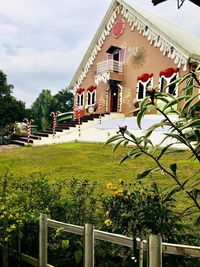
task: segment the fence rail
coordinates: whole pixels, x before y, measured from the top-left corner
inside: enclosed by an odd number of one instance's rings
[[[192,257],[196,257],[200,258],[200,247],[194,246],[175,244],[168,243],[162,242],[162,253],[165,254],[179,255]],[[108,242],[128,247],[133,248],[133,238],[122,235],[105,232],[94,229],[94,238],[97,239],[107,242]],[[64,231],[80,235],[84,235],[84,227],[82,226],[72,225],[49,219],[47,219],[48,228],[49,227],[58,228],[62,228],[63,230]],[[144,250],[147,250],[147,241],[143,239],[144,246]],[[141,247],[140,246],[140,240],[138,237],[137,242],[137,248]]]
[[[41,214],[39,224],[39,259],[36,259],[23,253],[19,255],[22,261],[27,263],[32,266],[37,267],[54,267],[47,263],[48,257],[47,253],[48,249],[48,227],[55,228],[53,229],[62,228],[63,231],[79,235],[84,236],[84,267],[94,267],[94,240],[97,239],[103,241],[108,242],[127,247],[137,249],[138,253],[139,267],[143,267],[143,255],[144,251],[147,251],[147,255],[148,267],[162,267],[162,254],[169,254],[190,257],[200,258],[200,247],[176,244],[166,243],[162,241],[160,236],[150,235],[147,240],[141,240],[138,238],[127,237],[123,235],[117,234],[96,230],[93,226],[89,224],[85,224],[85,226],[79,226],[65,223],[50,219],[48,219],[46,215]],[[5,265],[8,259],[8,250],[3,248],[2,248],[2,262],[4,267],[9,265]]]

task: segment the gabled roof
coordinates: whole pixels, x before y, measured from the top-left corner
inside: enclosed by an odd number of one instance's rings
[[[175,64],[180,68],[182,66],[184,70],[187,70],[187,66],[189,59],[200,61],[200,39],[178,27],[154,15],[153,14],[123,0],[113,0],[103,20],[92,41],[69,86],[71,88],[76,88],[80,86],[87,73],[92,65],[106,38],[110,33],[111,29],[117,18],[117,15],[121,13],[124,18],[126,19],[130,26],[132,31],[135,29],[141,34],[146,37],[151,44],[160,49],[163,54],[173,59]]]

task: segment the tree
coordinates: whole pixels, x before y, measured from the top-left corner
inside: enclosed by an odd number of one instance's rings
[[[54,102],[53,97],[51,94],[51,91],[47,89],[43,89],[41,93],[40,93],[38,97],[35,101],[32,106],[32,112],[33,118],[35,123],[39,129],[47,129],[49,126],[50,128],[52,118],[50,116],[51,112],[55,110],[54,109],[53,102]]]
[[[58,92],[55,96],[55,99],[57,103],[57,110],[59,110],[61,112],[65,112],[72,111],[73,109],[73,93],[71,92],[67,89],[62,89],[62,90]]]
[[[16,121],[22,121],[26,114],[25,103],[21,101],[16,100],[16,99],[13,95],[12,97],[12,93],[14,86],[7,83],[7,76],[2,72],[4,71],[0,71],[0,128],[2,128]]]
[[[57,112],[55,111],[65,112],[69,111],[73,109],[73,95],[68,89],[64,90],[64,89],[60,91],[54,96],[51,95],[51,91],[47,89],[43,89],[42,91],[31,107],[32,111],[32,115],[35,123],[39,129],[45,129],[49,127],[52,123],[52,117],[50,116],[51,112]]]

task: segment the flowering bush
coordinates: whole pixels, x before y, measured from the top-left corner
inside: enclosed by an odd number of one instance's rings
[[[132,236],[146,237],[149,233],[162,235],[163,240],[172,242],[177,240],[181,234],[176,232],[182,229],[181,217],[174,209],[174,200],[173,196],[176,191],[174,189],[168,192],[162,193],[159,190],[156,183],[154,183],[148,187],[144,186],[141,182],[130,184],[125,183],[122,179],[120,179],[117,186],[111,183],[106,184],[111,194],[111,195],[105,198],[103,202],[105,222],[104,223],[106,228],[111,231],[117,233]]]

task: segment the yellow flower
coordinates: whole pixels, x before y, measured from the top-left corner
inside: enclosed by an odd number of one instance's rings
[[[143,198],[145,198],[147,194],[145,190],[140,190],[140,196]]]
[[[106,216],[109,216],[109,213],[111,212],[107,211],[106,212]]]
[[[118,189],[120,190],[115,191],[115,195],[120,196],[124,195],[123,194],[123,190],[122,189]]]
[[[126,196],[128,195],[124,196],[124,200],[128,200],[128,196]]]
[[[129,196],[131,196],[131,191],[128,191],[127,194]]]
[[[107,188],[112,190],[113,189],[113,185],[110,181],[107,185]]]
[[[104,222],[108,228],[109,227],[112,226],[112,221],[110,219],[106,219]]]
[[[124,181],[121,179],[119,179],[118,182],[121,186],[122,185],[124,184]]]

